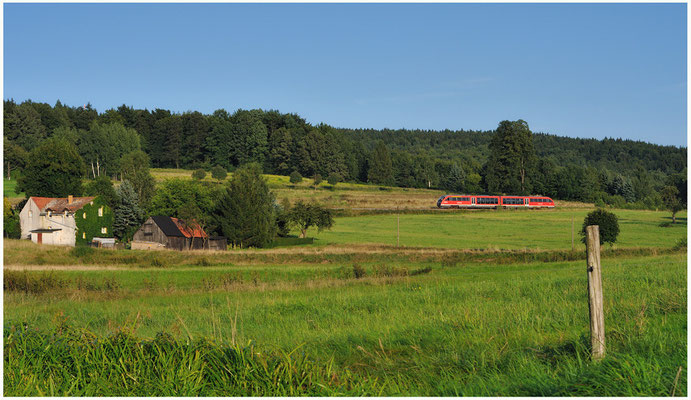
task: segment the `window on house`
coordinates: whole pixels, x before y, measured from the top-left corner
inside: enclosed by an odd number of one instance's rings
[[[107,229],[106,227],[102,227],[101,232],[102,234],[106,234],[107,233]]]
[[[30,209],[28,212],[28,217],[31,218],[32,218],[33,214],[33,213]]]
[[[98,215],[99,217],[103,216],[103,207],[100,207],[98,210]]]

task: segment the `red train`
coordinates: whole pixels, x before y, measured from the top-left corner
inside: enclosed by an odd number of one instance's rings
[[[437,205],[440,208],[497,208],[501,206],[505,208],[554,208],[555,204],[551,198],[542,196],[499,196],[477,195],[445,195],[438,198]]]

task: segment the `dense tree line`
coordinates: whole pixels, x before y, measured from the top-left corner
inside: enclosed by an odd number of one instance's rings
[[[628,206],[655,208],[665,206],[661,194],[666,186],[678,188],[680,201],[686,205],[686,169],[687,149],[619,139],[575,139],[531,132],[526,122],[501,121],[496,131],[454,131],[343,129],[322,124],[312,125],[298,115],[259,110],[238,110],[233,113],[220,109],[208,115],[195,111],[176,113],[161,109],[135,109],[125,105],[99,113],[89,105],[82,107],[70,107],[58,102],[54,105],[26,101],[20,104],[8,99],[4,103],[4,162],[9,174],[22,170],[32,159],[31,152],[49,140],[58,140],[76,149],[83,163],[77,168],[84,176],[95,178],[103,175],[132,181],[140,199],[146,201],[152,194],[140,192],[147,184],[135,185],[139,166],[212,170],[216,166],[230,171],[249,163],[258,163],[267,174],[331,177],[335,180],[412,187],[436,188],[452,192],[480,193],[541,194],[564,200],[577,200]],[[492,150],[502,146],[513,148],[517,153],[498,156]],[[525,149],[528,158],[515,157]]]

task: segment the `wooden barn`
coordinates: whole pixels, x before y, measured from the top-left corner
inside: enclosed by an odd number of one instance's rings
[[[196,223],[186,223],[176,218],[164,216],[152,216],[144,222],[142,226],[134,235],[132,243],[132,249],[163,249],[186,250],[204,249],[221,250],[226,250],[226,237],[211,237]]]

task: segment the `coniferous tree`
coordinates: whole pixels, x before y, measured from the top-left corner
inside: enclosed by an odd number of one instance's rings
[[[213,214],[216,224],[222,233],[233,246],[248,247],[267,247],[275,237],[277,228],[275,220],[274,207],[274,198],[261,174],[261,167],[257,164],[250,164],[236,170],[224,194],[220,197]]]
[[[535,154],[532,134],[526,122],[522,120],[510,121],[501,121],[489,144],[490,153],[488,158],[485,178],[488,190],[494,193],[521,194],[528,194],[531,188],[529,175],[535,160]]]
[[[383,185],[393,185],[393,169],[390,154],[386,146],[382,140],[377,145],[372,155],[368,175],[368,180],[373,183]]]
[[[121,240],[125,241],[129,240],[140,226],[143,218],[143,212],[139,203],[137,194],[131,182],[126,180],[115,190],[118,200],[117,204],[114,209],[113,230],[114,235]]]

